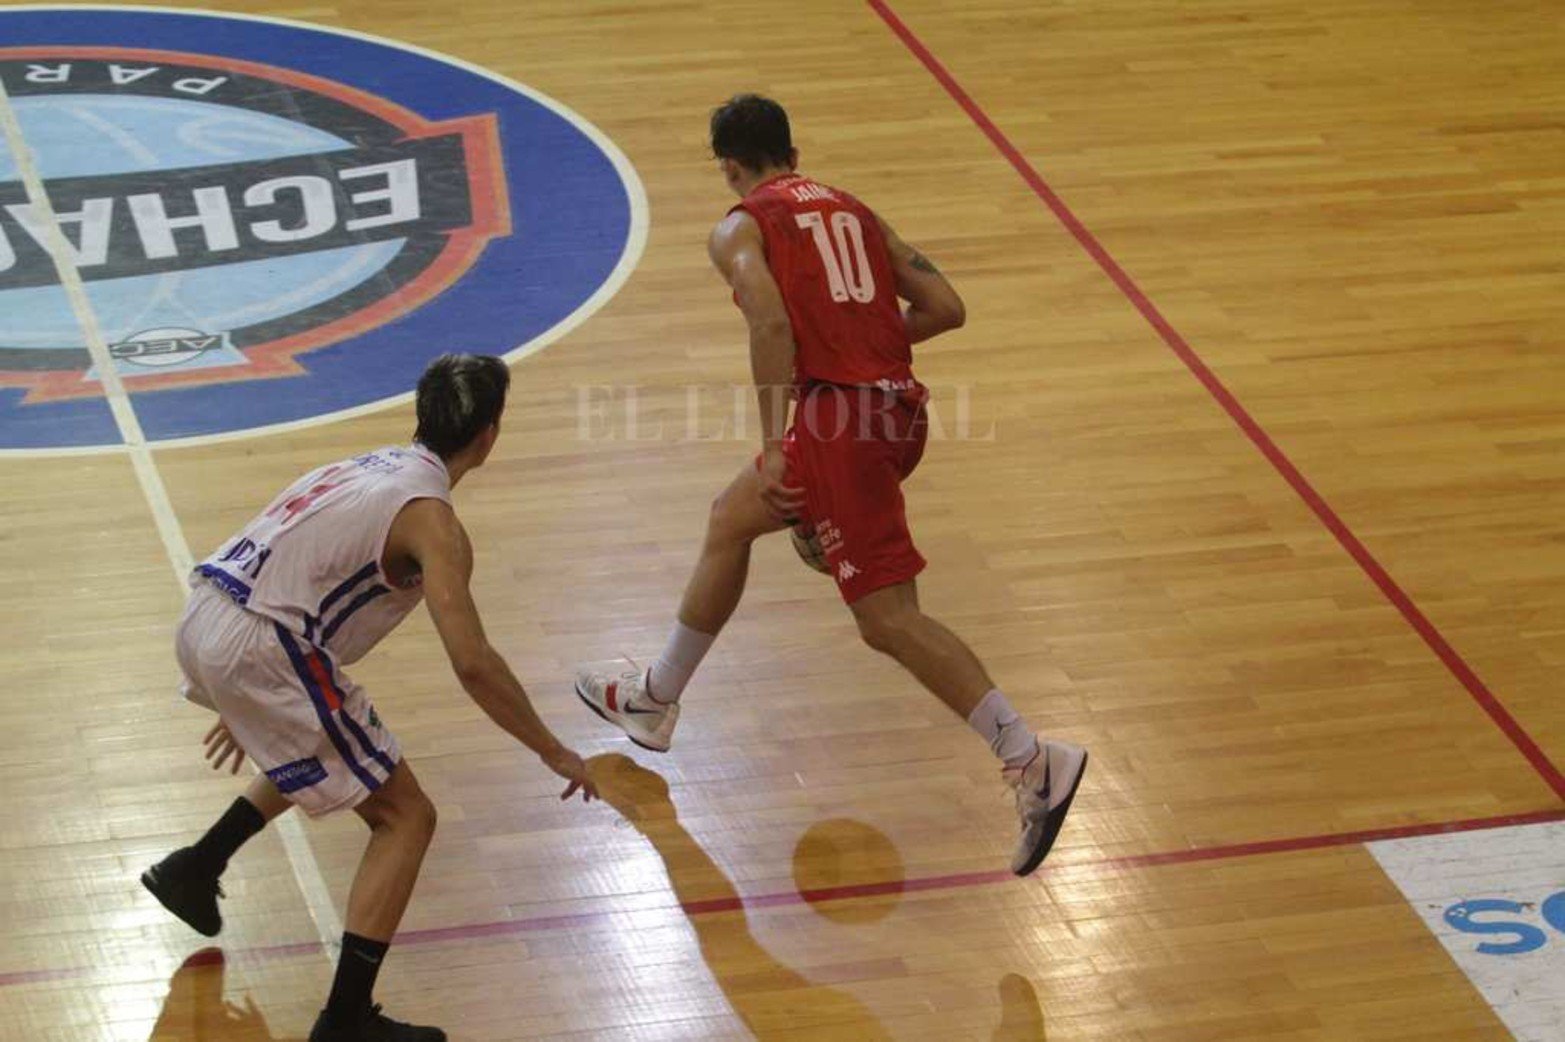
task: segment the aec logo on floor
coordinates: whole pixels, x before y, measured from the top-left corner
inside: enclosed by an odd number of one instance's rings
[[[44,184],[65,244],[53,235],[45,209],[30,201],[18,159],[0,142],[0,449],[112,444],[119,440],[88,353],[86,327],[96,325],[150,439],[229,433],[325,415],[406,393],[429,358],[447,349],[515,355],[572,326],[611,294],[635,263],[644,233],[645,203],[633,170],[611,143],[568,109],[522,86],[440,56],[356,35],[260,19],[121,8],[0,8],[0,75],[22,140]],[[71,301],[59,273],[62,262],[80,274],[87,300]]]

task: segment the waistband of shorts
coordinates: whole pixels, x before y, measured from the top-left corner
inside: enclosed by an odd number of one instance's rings
[[[846,384],[823,380],[809,379],[795,387],[796,396],[800,401],[814,393],[825,390],[848,392],[857,392],[861,395],[874,392],[895,396],[900,400],[913,404],[924,404],[929,398],[928,388],[915,379],[907,386],[887,386],[879,384]]]
[[[231,603],[240,608],[247,608],[250,591],[249,587],[208,563],[202,563],[192,570],[189,584],[192,590],[204,587],[220,593]]]

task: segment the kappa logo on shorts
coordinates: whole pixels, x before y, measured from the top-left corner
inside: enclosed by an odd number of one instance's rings
[[[27,152],[49,197],[48,209],[32,201],[19,159],[0,142],[0,365],[0,449],[118,442],[85,332],[95,325],[149,436],[155,439],[228,432],[318,416],[407,392],[430,357],[454,342],[474,351],[513,355],[599,304],[635,263],[645,219],[641,190],[627,162],[600,133],[557,103],[493,74],[390,42],[272,20],[148,10],[23,8],[0,13],[0,73]],[[72,267],[85,288],[85,307],[72,305],[58,271]]]
[[[845,582],[861,574],[861,570],[848,561],[844,560],[838,565],[837,574],[837,579],[839,583]]]

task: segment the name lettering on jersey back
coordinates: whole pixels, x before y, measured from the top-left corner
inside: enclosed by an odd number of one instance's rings
[[[401,453],[391,453],[391,459],[374,452],[371,452],[355,457],[353,461],[360,469],[380,473],[390,473],[399,469],[402,457]]]
[[[807,182],[788,189],[790,193],[795,200],[799,202],[822,201],[836,201],[840,198],[830,188],[811,182]]]
[[[254,582],[259,576],[261,571],[272,552],[271,548],[242,536],[218,559],[220,563],[231,566],[241,574],[247,576]]]

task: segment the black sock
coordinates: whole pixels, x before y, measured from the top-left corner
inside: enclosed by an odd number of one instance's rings
[[[201,869],[215,876],[222,874],[231,856],[246,842],[265,827],[266,821],[258,809],[244,797],[239,797],[199,841],[191,847],[195,864]]]
[[[370,1008],[373,989],[383,957],[389,948],[389,942],[376,941],[344,931],[341,952],[332,988],[325,1011],[328,1022],[338,1025],[352,1025]]]

